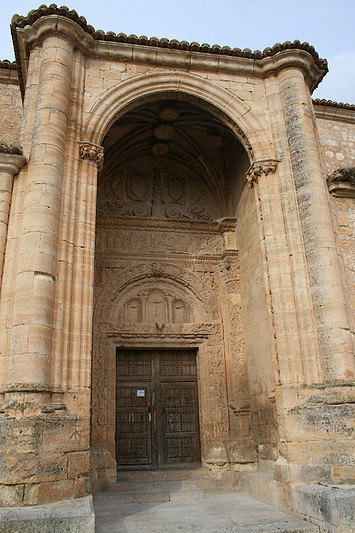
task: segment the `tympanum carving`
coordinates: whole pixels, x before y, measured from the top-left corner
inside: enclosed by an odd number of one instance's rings
[[[125,301],[121,310],[119,316],[121,322],[136,323],[152,323],[156,324],[175,323],[184,323],[190,321],[190,305],[185,301],[171,291],[153,287],[146,287],[134,296]]]

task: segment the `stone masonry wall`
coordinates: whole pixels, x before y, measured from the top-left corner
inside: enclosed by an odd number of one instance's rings
[[[10,145],[19,145],[21,120],[22,116],[22,104],[20,91],[16,71],[2,68],[0,63],[0,141]]]
[[[355,112],[352,112],[354,116],[352,122],[345,122],[341,120],[332,120],[321,118],[317,118],[317,125],[319,133],[321,146],[321,150],[326,169],[327,174],[339,168],[355,166]]]
[[[338,108],[329,108],[324,111],[324,115],[328,114],[330,118],[320,118],[320,111],[316,105],[317,122],[325,170],[327,175],[340,168],[355,167],[355,111]],[[351,323],[353,332],[355,327],[355,262],[355,202],[353,198],[331,197],[331,204],[334,217],[334,225],[344,266],[344,278],[348,288],[348,305],[351,310]]]

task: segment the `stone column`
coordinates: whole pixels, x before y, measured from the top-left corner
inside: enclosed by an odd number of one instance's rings
[[[14,175],[18,174],[25,162],[25,157],[21,154],[21,150],[17,148],[4,145],[0,145],[0,287],[1,283],[6,244],[7,232],[9,213],[11,201],[12,189]]]
[[[349,320],[333,228],[325,178],[319,153],[319,148],[310,92],[301,69],[287,67],[278,71],[277,75],[290,157],[298,202],[299,213],[303,236],[309,279],[319,343],[324,381],[344,380],[354,376],[353,349]]]
[[[18,268],[16,276],[10,358],[7,391],[42,391],[50,389],[50,366],[54,313],[55,287],[57,272],[56,262],[61,205],[61,199],[66,142],[74,43],[70,38],[57,32],[44,33],[42,44],[40,63],[39,83],[36,101],[36,119],[34,123],[25,188],[21,234],[18,255]]]

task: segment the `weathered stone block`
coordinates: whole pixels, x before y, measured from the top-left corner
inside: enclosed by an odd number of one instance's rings
[[[57,533],[94,533],[95,529],[95,517],[91,497],[81,498],[81,499],[65,501],[60,503],[45,505],[39,505],[35,507],[28,506],[24,508],[0,509],[0,533],[26,533],[30,531],[38,533],[46,533],[54,531]]]

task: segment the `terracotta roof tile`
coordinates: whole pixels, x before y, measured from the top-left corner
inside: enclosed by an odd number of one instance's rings
[[[327,61],[320,58],[313,46],[306,42],[302,43],[297,40],[291,42],[277,43],[272,47],[265,48],[263,52],[259,50],[253,51],[247,48],[243,50],[226,46],[222,47],[216,44],[211,46],[206,43],[200,44],[196,42],[188,43],[185,41],[179,41],[175,39],[170,40],[166,38],[159,39],[153,36],[149,39],[145,36],[127,35],[123,33],[117,33],[110,31],[105,33],[101,30],[95,30],[92,26],[87,24],[85,17],[79,16],[75,10],[70,10],[67,6],[58,7],[54,3],[49,6],[42,5],[37,9],[30,11],[27,16],[14,15],[11,22],[11,28],[13,31],[17,27],[22,27],[33,24],[36,20],[47,15],[54,14],[65,16],[73,20],[77,23],[88,33],[97,40],[113,41],[147,46],[194,51],[196,52],[243,57],[250,59],[260,59],[274,55],[280,51],[291,49],[299,49],[304,50],[311,54],[320,69],[327,71]]]

